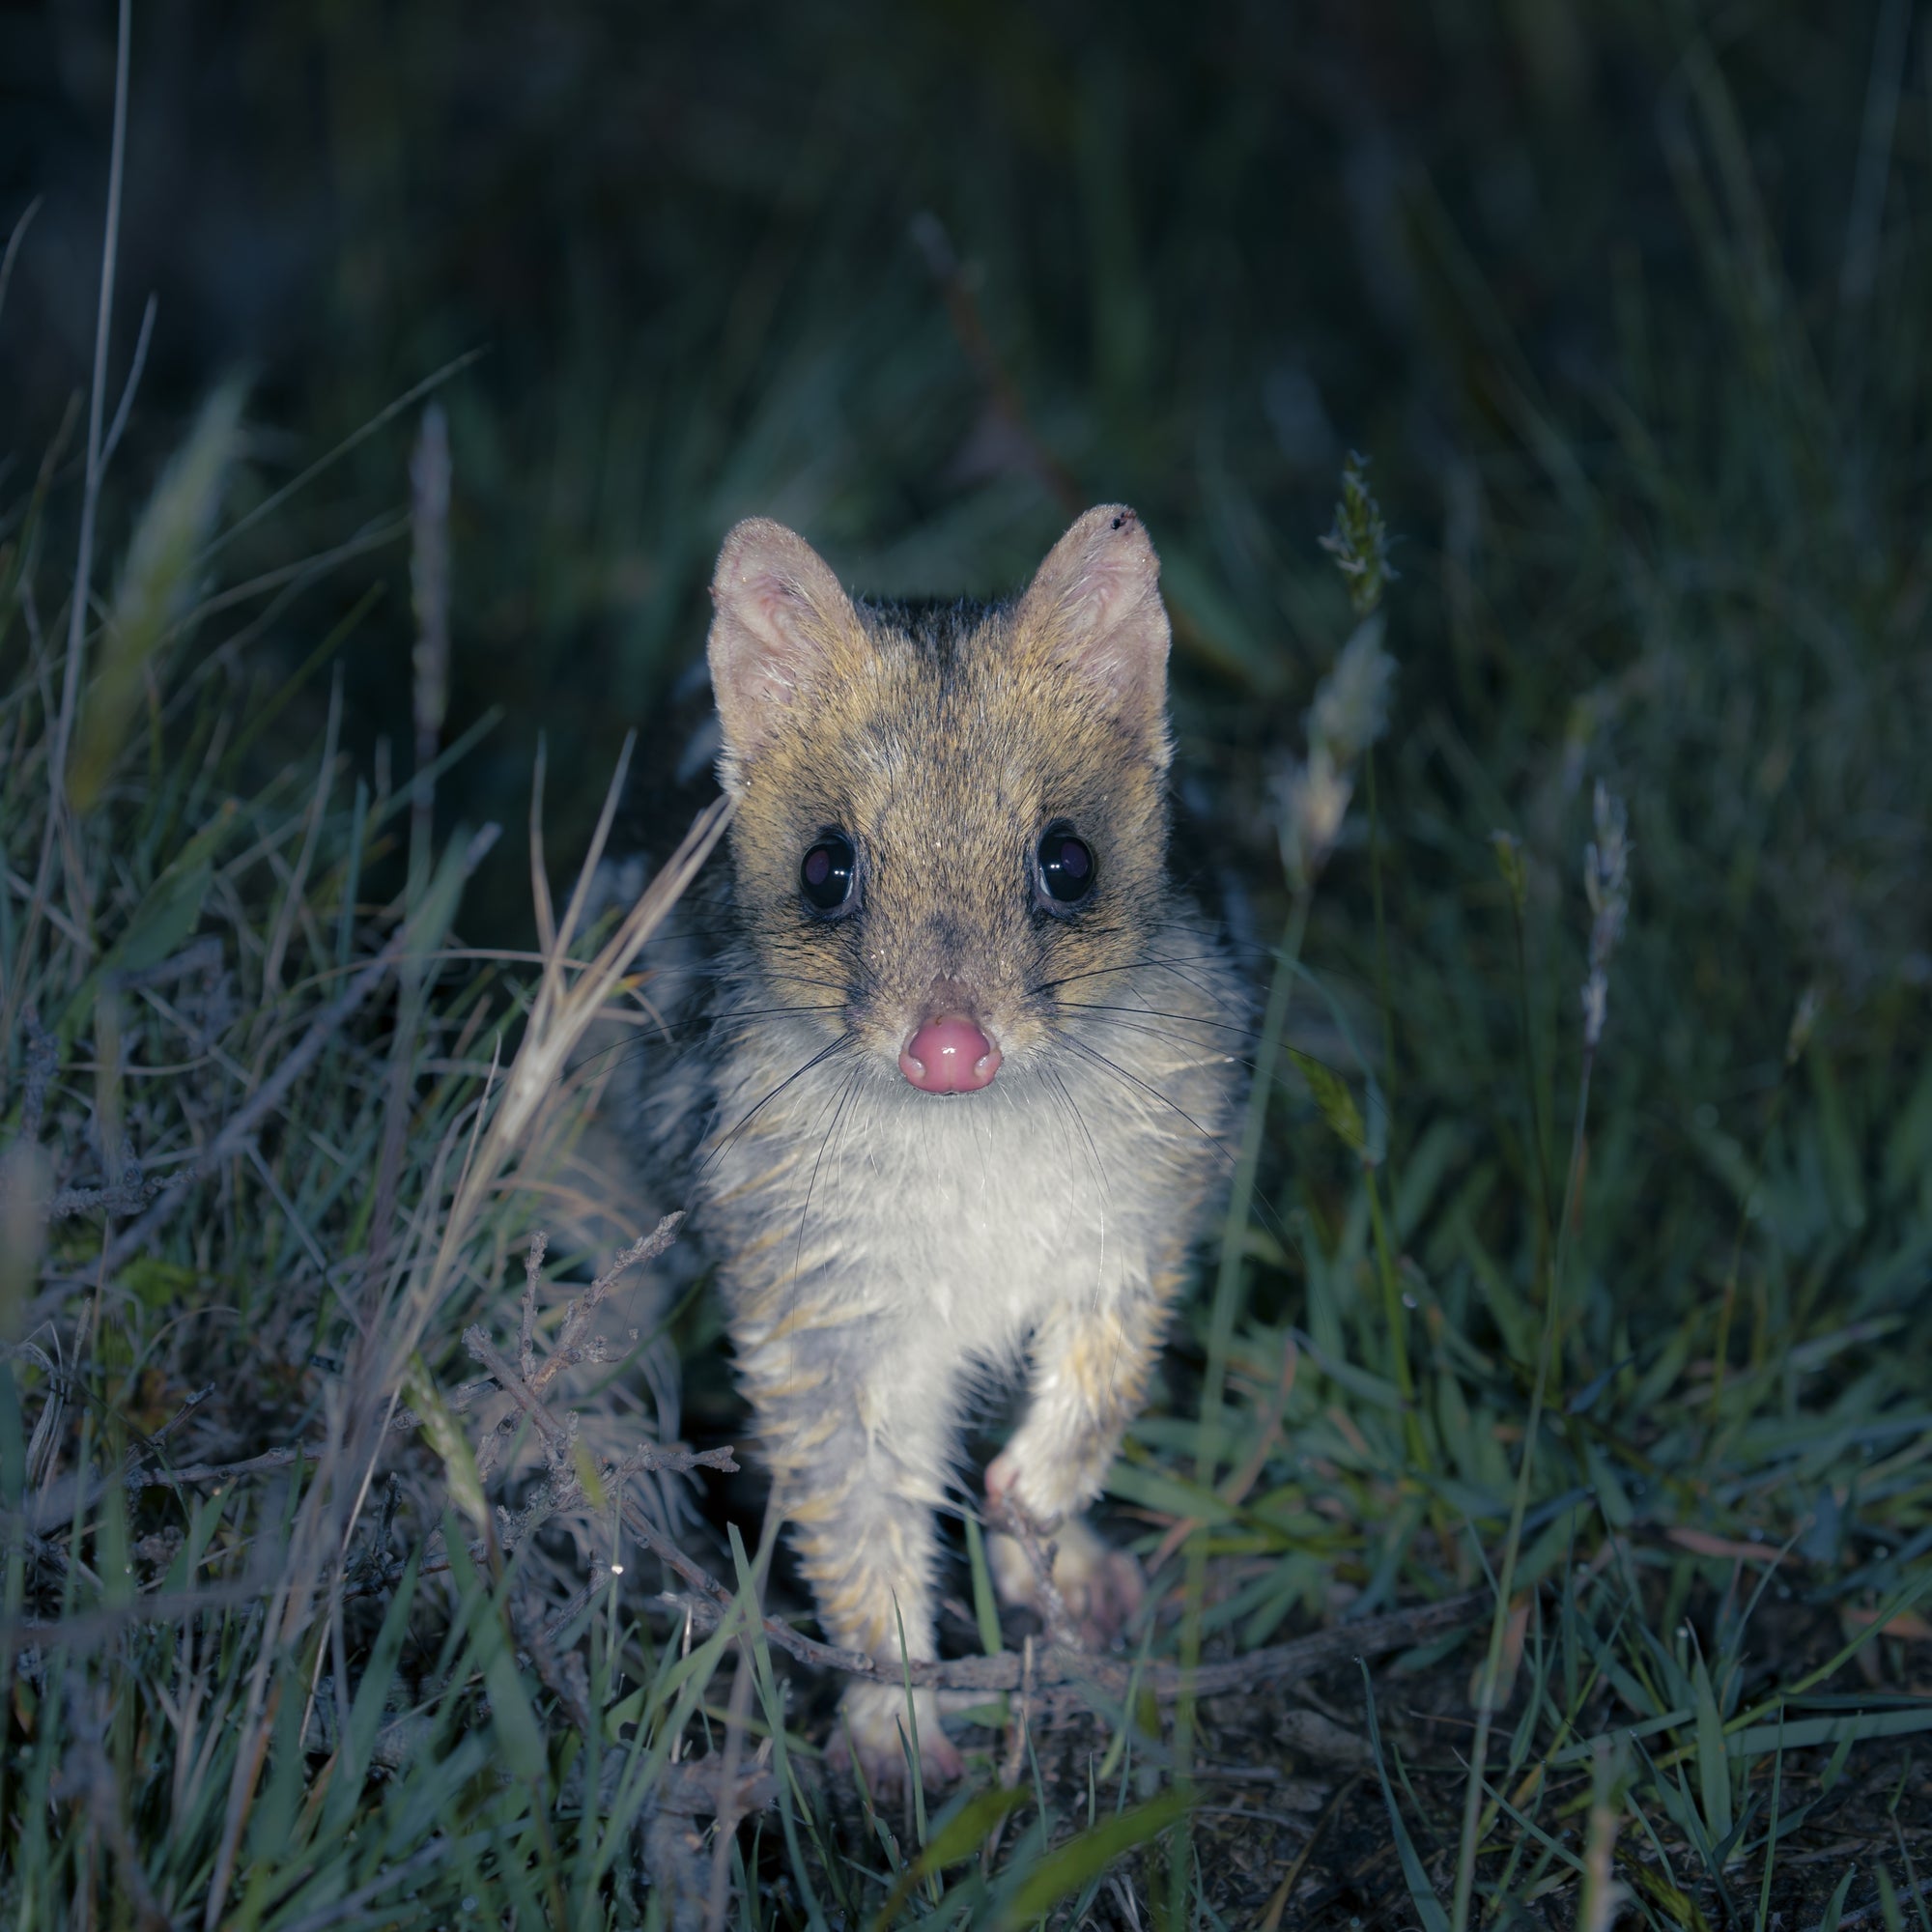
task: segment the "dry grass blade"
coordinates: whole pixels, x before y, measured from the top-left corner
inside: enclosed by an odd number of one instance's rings
[[[682,841],[595,956],[573,974],[569,951],[616,808],[623,773],[621,765],[608,796],[604,814],[564,920],[545,956],[542,976],[516,1058],[446,1217],[437,1255],[402,1334],[409,1347],[454,1264],[482,1203],[526,1141],[541,1107],[555,1093],[573,1055],[626,974],[709,856],[732,815],[732,801],[723,796],[699,813]]]

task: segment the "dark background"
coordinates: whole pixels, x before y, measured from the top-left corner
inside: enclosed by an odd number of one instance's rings
[[[137,4],[113,388],[152,291],[157,317],[109,523],[125,519],[211,383],[239,366],[254,379],[245,507],[457,355],[483,353],[443,386],[455,455],[455,691],[446,738],[497,706],[502,719],[441,787],[440,818],[522,820],[537,730],[550,737],[553,851],[577,850],[626,728],[644,726],[646,795],[702,712],[703,584],[722,531],[753,511],[791,521],[862,587],[895,592],[1011,587],[1081,503],[1130,498],[1155,533],[1177,619],[1182,746],[1211,857],[1272,924],[1280,884],[1265,780],[1347,627],[1342,586],[1319,549],[1347,448],[1368,452],[1398,544],[1391,638],[1403,677],[1382,780],[1397,1003],[1418,1037],[1477,1024],[1438,1005],[1444,975],[1496,949],[1488,831],[1527,837],[1561,946],[1592,776],[1629,794],[1641,851],[1638,927],[1674,923],[1646,1037],[1700,1084],[1738,1050],[1698,1000],[1757,1016],[1750,1055],[1773,1054],[1799,986],[1822,975],[1856,1014],[1874,988],[1923,986],[1925,653],[1927,30],[1905,4],[1700,7],[1634,0],[1378,0],[1367,5],[882,6],[187,5]],[[113,8],[66,4],[8,13],[0,33],[0,218],[45,195],[8,297],[0,447],[28,474],[90,361],[113,83]],[[248,633],[232,674],[276,686],[374,581],[387,593],[340,651],[355,753],[410,762],[407,544],[398,540],[335,564],[262,624],[263,599],[203,630],[197,651]],[[404,507],[412,408],[229,551],[231,580],[334,550]],[[514,933],[527,921],[521,839],[509,838],[470,900],[470,924]],[[1366,874],[1340,867],[1327,964],[1362,971]],[[302,738],[319,731],[328,674],[317,671],[284,720]]]

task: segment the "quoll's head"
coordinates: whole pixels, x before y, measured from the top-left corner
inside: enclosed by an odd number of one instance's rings
[[[746,521],[728,533],[716,568],[709,661],[724,741],[720,778],[739,803],[732,835],[737,904],[777,1005],[822,1008],[808,1022],[852,1042],[926,1094],[970,1095],[1052,1049],[1059,988],[1143,956],[1165,895],[1166,666],[1170,637],[1152,545],[1130,508],[1103,505],[1074,523],[1014,603],[928,609],[857,603],[805,541],[772,521]]]

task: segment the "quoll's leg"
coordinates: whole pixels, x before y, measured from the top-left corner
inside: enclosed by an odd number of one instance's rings
[[[985,1472],[988,1502],[1017,1507],[1044,1540],[1057,1545],[1051,1578],[1083,1640],[1101,1648],[1120,1634],[1143,1599],[1140,1566],[1129,1552],[1112,1549],[1078,1515],[1099,1492],[1126,1425],[1142,1406],[1167,1307],[1179,1281],[1177,1267],[1155,1284],[1089,1305],[1063,1308],[1044,1325],[1035,1341],[1035,1370],[1028,1410],[1007,1447]],[[1037,1565],[1013,1537],[998,1533],[987,1541],[995,1583],[1007,1600],[1044,1609]]]
[[[747,1378],[775,1476],[775,1500],[786,1517],[828,1639],[876,1658],[895,1679],[902,1655],[916,1662],[935,1657],[933,1595],[937,1548],[933,1519],[951,1448],[952,1404],[925,1374],[914,1371],[890,1343],[868,1342],[848,1329],[799,1335],[776,1338],[746,1355]],[[854,1682],[846,1690],[834,1755],[844,1755],[846,1731],[870,1784],[895,1788],[905,1783],[905,1748],[916,1723],[921,1772],[929,1786],[957,1778],[964,1763],[941,1726],[938,1701],[928,1689],[907,1695],[902,1684]]]

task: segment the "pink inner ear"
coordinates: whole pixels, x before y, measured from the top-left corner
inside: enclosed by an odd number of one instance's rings
[[[741,758],[752,754],[771,734],[800,690],[817,679],[854,623],[852,607],[828,565],[795,533],[769,520],[753,519],[736,526],[724,542],[711,587],[715,610],[709,645],[714,689],[728,752]]]
[[[810,617],[809,607],[795,583],[780,574],[768,570],[746,576],[738,588],[753,627],[776,645],[786,637],[788,627]]]
[[[1042,563],[1017,612],[1021,627],[1052,654],[1112,696],[1121,710],[1150,724],[1158,717],[1164,698],[1170,626],[1158,591],[1158,560],[1135,513],[1125,505],[1099,506],[1076,521]]]
[[[743,621],[742,657],[765,696],[788,705],[809,665],[818,654],[804,639],[811,614],[793,585],[776,575],[767,572],[746,580],[740,587],[737,613]]]

